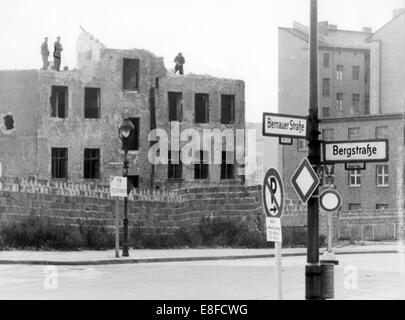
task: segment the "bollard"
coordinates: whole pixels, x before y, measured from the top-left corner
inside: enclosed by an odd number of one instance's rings
[[[321,264],[321,299],[325,300],[326,299],[333,299],[334,297],[334,264],[328,263],[329,264],[323,263],[325,264]]]

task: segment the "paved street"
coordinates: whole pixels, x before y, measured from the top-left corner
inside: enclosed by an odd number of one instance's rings
[[[274,259],[227,260],[113,265],[87,266],[53,266],[0,265],[0,299],[164,299],[186,300],[193,299],[275,299],[274,282]],[[335,268],[335,291],[337,299],[405,299],[405,283],[404,268],[401,254],[374,254],[338,255],[340,265]],[[305,257],[283,257],[283,293],[285,299],[304,299],[304,275]],[[356,270],[358,275],[358,289],[355,288]],[[53,289],[55,281],[57,277],[57,289]]]

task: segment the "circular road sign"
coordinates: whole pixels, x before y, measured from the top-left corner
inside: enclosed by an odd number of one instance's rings
[[[284,205],[284,188],[282,180],[279,174],[276,169],[271,168],[267,171],[264,179],[263,188],[263,197],[264,209],[267,217],[276,218],[280,218],[282,214]]]
[[[320,201],[320,205],[322,209],[328,212],[333,212],[337,210],[341,207],[342,203],[341,195],[336,191],[331,189],[328,189],[321,193],[320,198],[319,196]]]

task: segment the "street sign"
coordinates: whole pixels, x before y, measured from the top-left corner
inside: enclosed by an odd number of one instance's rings
[[[359,170],[366,170],[366,163],[345,163],[345,169],[346,171]]]
[[[388,153],[389,149],[389,144],[388,139],[378,139],[374,140],[358,140],[336,141],[331,142],[325,140],[323,149],[324,153],[324,159],[325,163],[329,163],[368,162],[387,162],[389,157]]]
[[[107,169],[122,169],[123,167],[123,162],[109,162],[107,165]]]
[[[267,217],[280,218],[282,214],[284,206],[284,187],[280,176],[276,169],[271,168],[267,171],[264,179],[263,188],[263,200],[265,213]]]
[[[287,115],[281,114],[267,113],[263,113],[263,136],[289,137],[290,138],[307,138],[307,117],[301,116]]]
[[[335,190],[329,189],[328,189],[321,193],[319,200],[320,205],[322,209],[328,212],[333,212],[337,210],[341,207],[342,201],[341,195]]]
[[[292,138],[284,137],[279,137],[279,144],[282,145],[291,145],[293,144],[293,140]]]
[[[110,193],[111,197],[126,197],[128,196],[127,185],[127,178],[125,177],[113,176],[110,182]]]
[[[303,203],[307,203],[308,200],[312,195],[320,183],[320,179],[312,167],[312,166],[307,158],[304,158],[297,169],[293,175],[291,179],[291,183],[299,197]]]
[[[266,217],[266,237],[268,242],[282,242],[282,236],[281,219],[279,218],[272,218]]]

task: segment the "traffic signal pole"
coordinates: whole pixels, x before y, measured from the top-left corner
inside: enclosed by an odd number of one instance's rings
[[[317,167],[321,162],[320,151],[318,109],[318,28],[317,5],[317,0],[310,0],[310,34],[309,41],[310,45],[309,50],[309,104],[308,139],[308,148],[309,152],[308,159],[313,167]],[[319,263],[319,204],[318,202],[319,192],[318,186],[308,202],[307,209],[307,263],[305,271],[306,285],[306,299],[321,299],[321,267]]]

